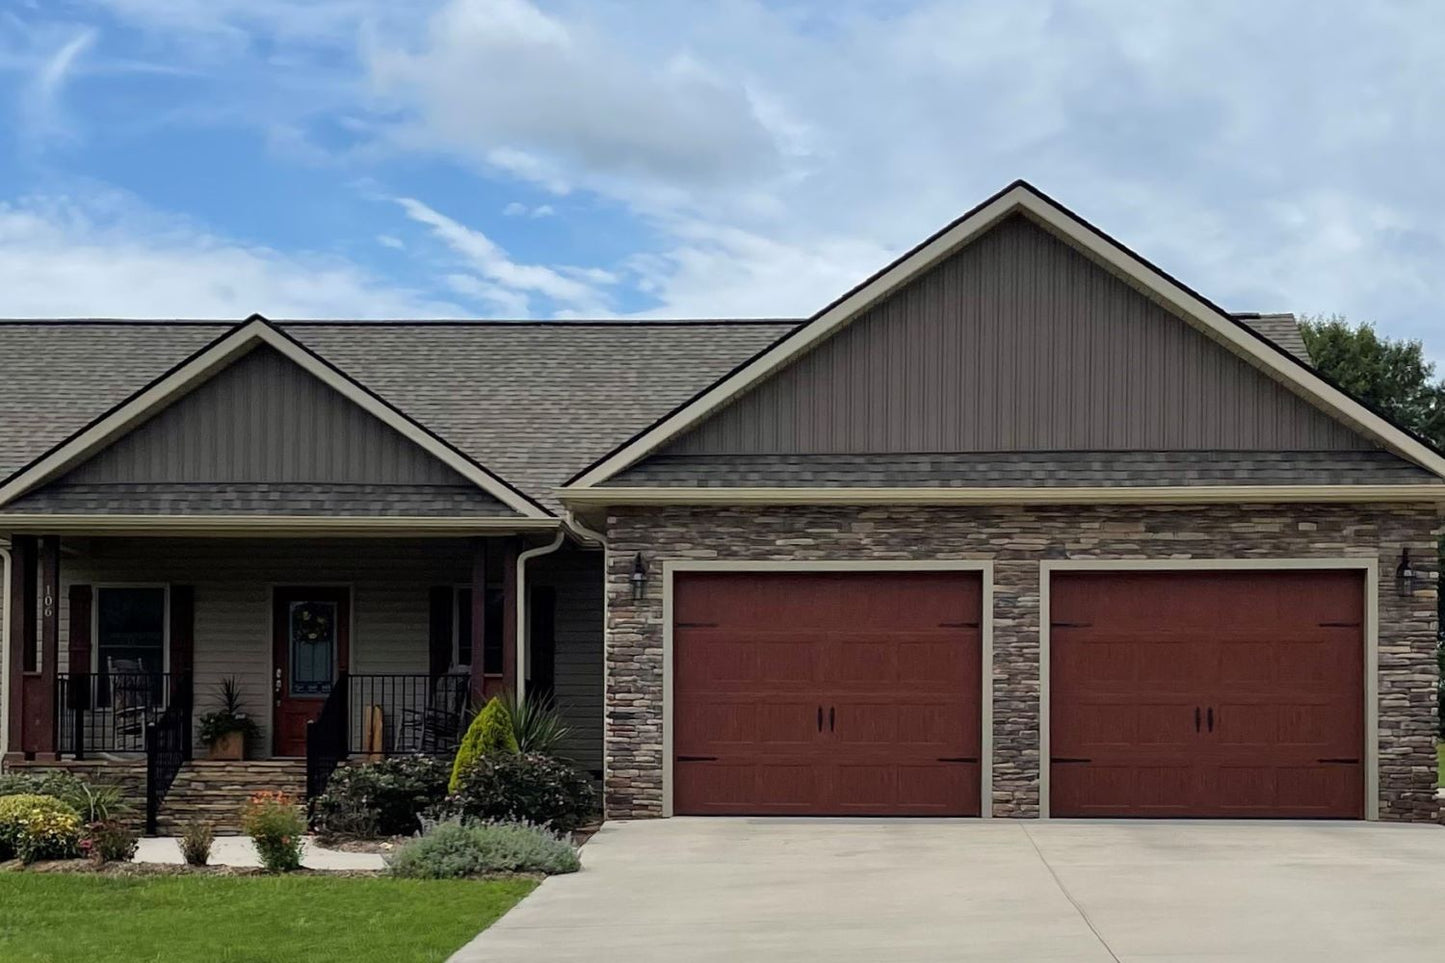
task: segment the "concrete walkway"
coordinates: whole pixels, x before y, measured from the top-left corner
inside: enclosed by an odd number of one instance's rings
[[[1438,826],[1303,823],[678,819],[608,825],[583,849],[583,872],[550,880],[455,956],[457,963],[518,959],[632,963],[737,961],[1082,961],[1086,963],[1285,963],[1289,961],[1399,963],[1445,959],[1440,913],[1445,903],[1445,830]]]
[[[320,870],[380,870],[386,867],[380,854],[343,852],[316,847],[311,839],[303,841],[303,867]],[[209,864],[239,867],[260,867],[260,861],[250,839],[244,836],[217,836],[212,847]],[[184,862],[177,837],[144,837],[139,840],[139,847],[134,862],[179,864]]]

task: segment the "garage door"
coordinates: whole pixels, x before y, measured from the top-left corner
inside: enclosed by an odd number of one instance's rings
[[[981,583],[977,573],[680,573],[674,587],[674,811],[680,814],[976,815],[979,811]]]
[[[1053,574],[1050,589],[1050,811],[1057,816],[1144,816],[1362,818],[1364,794],[1363,575],[1349,571],[1211,572]]]

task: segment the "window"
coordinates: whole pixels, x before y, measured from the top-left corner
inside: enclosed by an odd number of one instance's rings
[[[165,671],[166,604],[166,589],[159,587],[139,588],[99,588],[96,593],[96,668],[101,674],[120,673],[159,673]]]
[[[486,594],[485,633],[483,660],[483,670],[485,674],[502,674],[503,642],[502,638],[504,601],[502,589],[489,587]],[[454,665],[471,665],[472,615],[472,592],[470,588],[458,588],[455,593],[455,633],[457,656]]]

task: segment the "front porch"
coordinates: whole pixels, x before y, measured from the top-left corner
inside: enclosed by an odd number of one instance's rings
[[[534,536],[431,538],[200,538],[19,534],[11,537],[7,767],[109,767],[121,781],[144,783],[150,829],[166,818],[163,801],[196,787],[294,788],[299,771],[307,795],[317,794],[340,762],[414,753],[450,753],[476,701],[523,683],[530,692],[552,694],[574,730],[570,754],[580,768],[601,773],[601,554],[568,547],[532,560],[519,575],[518,555],[548,542]],[[234,679],[258,731],[242,763],[203,763],[208,751],[196,738],[202,716],[218,706],[221,683]],[[240,776],[249,768],[270,787]]]

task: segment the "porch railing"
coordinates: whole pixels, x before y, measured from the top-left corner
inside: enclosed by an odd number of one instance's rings
[[[181,675],[178,679],[170,704],[146,727],[144,741],[146,756],[146,833],[152,837],[157,834],[160,807],[184,763],[190,759],[192,754],[191,686],[189,676]]]
[[[183,691],[189,704],[190,677],[179,674],[149,672],[143,673],[58,673],[56,680],[55,744],[58,751],[82,760],[88,752],[122,753],[146,751],[146,732],[178,698]]]
[[[465,672],[436,676],[425,674],[344,674],[339,677],[316,719],[307,725],[307,783],[308,799],[321,795],[330,776],[343,759],[353,757],[372,759],[402,755],[427,754],[443,755],[454,752],[464,729],[471,679]]]
[[[348,673],[341,672],[317,717],[306,724],[306,794],[309,802],[321,794],[335,769],[346,756],[348,748],[348,696],[351,688]]]

